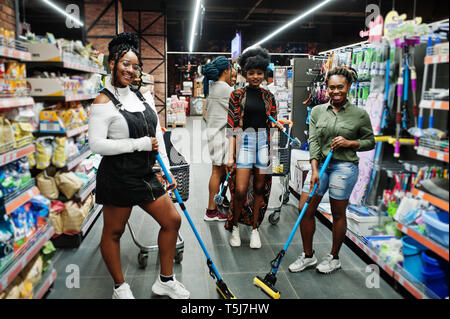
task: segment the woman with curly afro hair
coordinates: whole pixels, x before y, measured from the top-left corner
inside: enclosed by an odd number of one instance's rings
[[[277,118],[277,112],[275,100],[273,94],[261,87],[270,59],[268,51],[260,47],[248,48],[239,58],[238,62],[248,85],[232,92],[229,103],[228,116],[229,153],[227,165],[227,171],[233,172],[230,178],[229,187],[232,199],[229,210],[229,217],[225,227],[232,232],[229,242],[232,247],[239,247],[241,243],[238,225],[239,222],[253,227],[250,239],[250,247],[256,249],[261,247],[261,243],[258,228],[264,217],[266,211],[271,189],[272,173],[269,161],[270,129],[276,127],[282,130],[282,124],[270,122],[268,115]]]
[[[100,247],[103,259],[114,281],[113,299],[134,299],[131,289],[124,279],[121,267],[120,248],[120,240],[133,207],[137,205],[153,217],[161,227],[158,238],[160,258],[160,273],[152,287],[154,294],[167,295],[172,298],[189,298],[189,293],[173,274],[173,261],[181,218],[169,196],[153,171],[157,151],[161,154],[166,166],[169,167],[161,129],[153,98],[150,92],[132,89],[130,86],[135,79],[140,77],[142,65],[139,57],[137,36],[130,33],[122,33],[115,36],[109,44],[109,61],[111,76],[106,78],[104,88],[91,106],[91,112],[89,120],[89,144],[92,152],[103,155],[96,177],[96,202],[103,205],[103,214],[104,222]],[[175,188],[176,182],[168,187]]]

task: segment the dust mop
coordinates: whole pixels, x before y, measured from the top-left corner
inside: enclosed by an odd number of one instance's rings
[[[276,279],[276,275],[283,258],[292,240],[304,214],[313,196],[316,192],[317,188],[317,182],[312,191],[309,195],[301,211],[286,243],[284,247],[278,254],[275,259],[271,263],[271,270],[263,279],[258,276],[254,277],[253,284],[260,288],[269,296],[274,299],[280,299],[280,293],[275,287]],[[321,169],[319,173],[319,181],[327,168],[333,154],[333,150],[330,150]]]

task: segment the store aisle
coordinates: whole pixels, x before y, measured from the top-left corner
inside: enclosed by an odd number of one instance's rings
[[[190,164],[190,196],[186,206],[218,270],[229,287],[238,298],[263,299],[268,298],[263,292],[251,284],[255,275],[264,276],[270,269],[270,262],[283,247],[297,216],[298,199],[291,195],[288,204],[282,207],[280,222],[274,226],[267,221],[268,212],[260,229],[262,249],[254,250],[249,248],[250,228],[241,225],[241,236],[242,244],[240,248],[231,248],[228,242],[229,232],[224,229],[224,222],[204,222],[203,217],[207,203],[207,185],[211,170],[210,164]],[[366,279],[368,275],[365,270],[368,265],[344,244],[340,254],[342,269],[332,274],[322,275],[313,268],[300,273],[290,273],[287,268],[301,252],[301,239],[298,231],[277,274],[277,286],[283,299],[316,299],[343,298],[347,299],[402,298],[399,294],[380,277],[380,288],[366,288]],[[58,273],[53,287],[47,297],[51,299],[79,298],[83,299],[100,298],[111,299],[113,282],[102,259],[99,246],[103,222],[101,215],[78,249],[59,249],[53,263]],[[215,299],[219,298],[215,288],[215,281],[209,275],[204,255],[184,216],[180,233],[184,240],[184,258],[180,264],[175,264],[174,270],[178,280],[182,282],[191,293],[191,299]],[[159,260],[157,251],[149,253],[148,266],[144,269],[140,269],[137,260],[139,250],[135,245],[127,228],[122,238],[121,244],[122,262],[125,279],[130,285],[135,297],[140,299],[161,298],[152,294],[151,288],[159,272]],[[130,220],[140,241],[150,245],[156,245],[158,226],[154,220],[139,208],[134,208]],[[314,242],[314,248],[319,260],[329,252],[331,245],[331,231],[318,220]],[[186,128],[194,138],[199,135],[204,123],[200,117],[189,117]],[[278,183],[278,178],[274,177],[270,205],[276,205],[280,189]],[[79,267],[79,288],[77,284],[76,272],[72,269]],[[202,145],[206,146],[206,136],[202,140]]]

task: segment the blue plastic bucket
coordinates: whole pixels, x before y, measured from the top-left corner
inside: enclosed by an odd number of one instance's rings
[[[441,298],[444,298],[448,296],[448,283],[449,267],[449,263],[430,250],[426,250],[421,253],[422,262],[423,266],[422,273],[424,280],[424,284],[431,290]]]
[[[419,282],[423,283],[424,279],[422,275],[422,270],[423,266],[422,263],[421,252],[425,250],[426,248],[409,236],[405,236],[401,238],[403,245],[403,254],[404,256],[403,267],[407,272],[410,275],[408,279],[415,282]]]

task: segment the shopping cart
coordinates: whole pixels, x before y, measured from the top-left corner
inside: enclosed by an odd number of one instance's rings
[[[282,187],[282,193],[279,197],[280,204],[277,206],[268,207],[268,210],[273,211],[268,217],[269,222],[273,225],[275,225],[279,222],[280,218],[281,207],[288,203],[290,194],[289,187],[291,152],[291,143],[287,136],[281,132],[278,132],[278,144],[276,140],[274,142],[277,146],[274,147],[271,157],[273,176],[276,176],[280,178],[280,183]],[[286,133],[290,135],[293,123],[290,121],[279,121],[286,129]]]
[[[183,201],[187,201],[189,197],[189,192],[190,170],[189,165],[181,154],[177,152],[170,140],[171,135],[171,131],[164,131],[164,140],[167,154],[171,154],[169,156],[170,170],[177,182],[177,189]],[[133,241],[140,250],[138,254],[138,263],[141,268],[147,267],[148,253],[158,250],[158,245],[153,245],[151,246],[142,244],[137,238],[132,226],[129,222],[127,222]],[[184,241],[181,235],[179,233],[176,245],[174,260],[176,263],[180,263],[183,259],[184,245]],[[155,165],[153,169],[158,178],[165,187],[167,183],[162,176],[162,172],[159,166]],[[169,195],[172,199],[173,202],[177,202],[174,193],[169,190]]]

